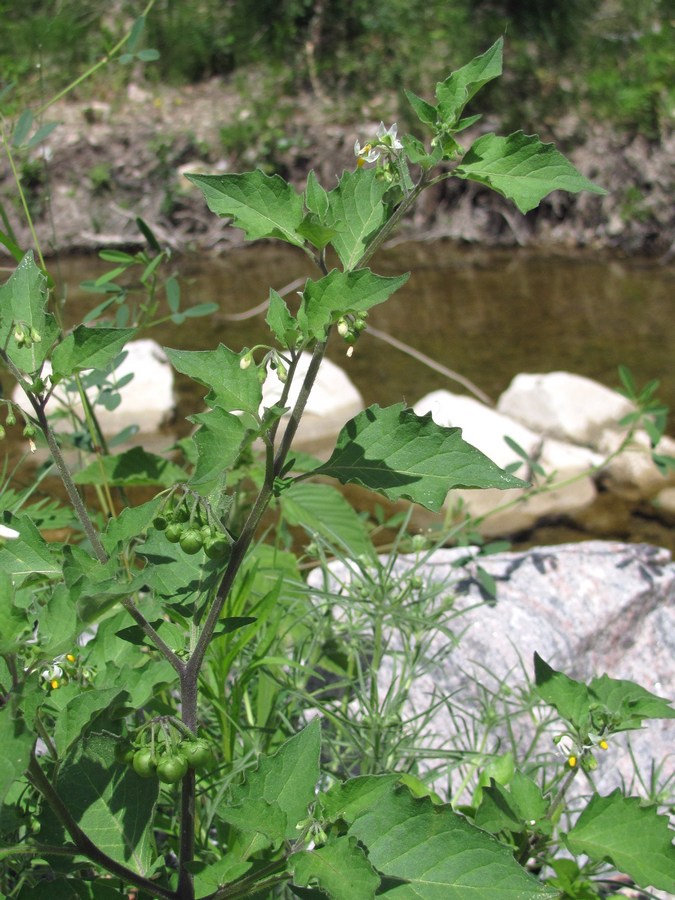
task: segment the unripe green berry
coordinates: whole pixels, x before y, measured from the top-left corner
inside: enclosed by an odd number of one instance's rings
[[[166,526],[165,533],[164,531],[167,540],[172,543],[178,543],[182,537],[184,529],[182,524],[177,522],[172,522]]]

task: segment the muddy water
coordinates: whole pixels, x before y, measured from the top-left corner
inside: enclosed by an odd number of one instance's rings
[[[520,250],[465,249],[444,241],[432,244],[406,243],[384,250],[371,265],[376,272],[388,275],[411,271],[409,283],[387,304],[372,311],[370,321],[378,329],[399,338],[472,381],[495,400],[518,372],[544,372],[562,369],[586,375],[612,387],[618,385],[617,366],[628,365],[639,384],[654,378],[661,379],[661,399],[675,409],[675,321],[672,313],[675,294],[675,267],[584,253],[561,257]],[[271,286],[278,290],[302,275],[317,277],[308,260],[296,248],[262,245],[233,251],[223,259],[185,257],[176,261],[186,303],[216,301],[221,311],[212,319],[189,320],[183,326],[162,325],[152,335],[163,345],[188,349],[208,349],[220,341],[235,349],[267,339],[262,315],[239,323],[228,319],[264,301]],[[365,332],[351,361],[345,358],[343,346],[334,346],[330,355],[347,370],[368,403],[389,404],[403,399],[412,404],[428,391],[440,388],[458,389],[447,379]],[[80,292],[77,285],[107,270],[99,259],[72,257],[60,261],[60,278],[68,287],[67,318],[74,321],[101,298]],[[603,536],[674,543],[670,530],[653,535],[650,510],[622,511],[603,518]],[[180,417],[195,411],[202,395],[188,381],[177,379]],[[559,531],[556,541],[577,536]]]
[[[612,387],[618,385],[617,368],[621,363],[630,367],[639,384],[656,377],[661,380],[660,396],[675,409],[675,267],[575,253],[573,258],[516,250],[467,250],[445,242],[429,244],[406,243],[381,252],[371,267],[386,276],[411,271],[410,282],[385,305],[372,310],[370,322],[469,379],[495,400],[518,372],[544,372],[562,369],[586,375]],[[186,257],[176,262],[187,304],[214,300],[221,309],[214,319],[197,319],[180,326],[160,326],[153,335],[164,345],[189,349],[206,349],[221,341],[235,350],[267,337],[262,315],[239,323],[227,319],[265,300],[271,286],[278,290],[301,275],[317,276],[300,250],[272,245],[247,247],[221,259]],[[334,346],[330,356],[346,368],[368,403],[414,402],[431,389],[456,387],[445,378],[365,333],[351,360],[345,359],[342,346]],[[79,282],[105,272],[105,264],[91,257],[63,259],[60,275],[68,286],[68,317],[73,320],[101,299],[77,290]]]

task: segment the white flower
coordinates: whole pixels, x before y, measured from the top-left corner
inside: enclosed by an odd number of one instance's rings
[[[388,129],[386,129],[383,122],[381,122],[377,130],[377,135],[378,141],[392,150],[400,150],[404,148],[401,142],[397,137],[397,123],[395,123]]]
[[[382,151],[378,148],[374,147],[371,143],[366,143],[362,149],[358,140],[354,143],[354,153],[358,160],[358,167],[366,164],[375,162],[380,156]]]
[[[381,121],[376,133],[376,139],[367,143],[362,147],[357,139],[354,145],[354,153],[358,160],[357,164],[359,167],[377,161],[381,155],[392,155],[403,148],[401,141],[397,137],[397,125],[395,122],[388,130]]]
[[[566,734],[556,735],[553,739],[559,751],[563,756],[568,757],[575,754],[578,750],[576,742],[571,735],[564,733]]]
[[[15,530],[4,525],[0,524],[0,539],[11,540],[16,539],[20,536],[19,532]]]

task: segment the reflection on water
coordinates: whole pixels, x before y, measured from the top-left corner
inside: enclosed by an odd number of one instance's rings
[[[473,381],[495,400],[518,372],[545,372],[564,369],[593,378],[611,387],[618,385],[617,368],[621,363],[631,368],[639,385],[653,378],[661,379],[661,398],[675,408],[675,325],[673,318],[675,267],[605,258],[583,252],[570,257],[545,255],[525,250],[465,249],[444,241],[431,244],[404,243],[381,253],[371,267],[385,276],[411,271],[410,281],[385,305],[371,311],[372,325],[406,342]],[[189,257],[177,261],[186,303],[217,301],[222,311],[214,320],[194,319],[181,326],[163,325],[154,335],[161,344],[188,349],[206,349],[221,341],[235,350],[269,337],[261,316],[244,322],[228,322],[225,316],[255,306],[268,295],[270,286],[279,289],[301,275],[318,276],[303,253],[296,248],[273,245],[248,246],[221,259]],[[404,399],[411,404],[428,391],[443,387],[455,389],[447,379],[365,333],[349,361],[336,341],[330,356],[346,368],[368,403],[388,404]],[[79,282],[105,271],[105,264],[92,257],[64,259],[60,268],[68,289],[68,317],[73,321],[101,298],[78,291]]]
[[[463,248],[444,241],[431,244],[404,243],[379,253],[371,267],[385,276],[411,271],[409,283],[384,306],[373,309],[370,320],[376,328],[388,332],[470,379],[495,400],[518,372],[545,372],[563,369],[585,375],[612,387],[618,385],[617,368],[622,363],[632,370],[639,386],[654,377],[661,380],[660,398],[675,409],[673,295],[675,267],[577,252],[573,257],[543,255],[534,251]],[[267,297],[270,286],[278,290],[301,275],[319,276],[299,249],[272,244],[249,246],[220,259],[189,257],[176,260],[185,305],[214,300],[221,310],[214,318],[190,320],[180,326],[164,324],[151,334],[163,345],[188,349],[207,349],[221,342],[235,350],[270,340],[262,315],[244,322],[229,322],[227,316],[255,306]],[[344,356],[344,346],[336,340],[329,355],[346,369],[367,402],[385,405],[403,400],[412,404],[427,392],[440,388],[461,391],[451,382],[365,332],[351,360]],[[73,324],[102,298],[79,291],[78,284],[107,270],[106,264],[94,257],[70,257],[59,261],[59,283],[67,285],[66,320]],[[200,408],[204,390],[178,376],[179,420]],[[667,545],[673,537],[636,534],[631,525],[613,534],[628,539],[648,539]]]

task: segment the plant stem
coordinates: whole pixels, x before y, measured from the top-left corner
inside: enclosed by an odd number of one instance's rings
[[[129,31],[105,56],[46,102],[36,111],[35,115],[39,116],[51,106],[57,102],[94,74],[101,68],[108,64],[127,42],[132,34]],[[150,12],[156,1],[157,0],[149,0],[144,9],[139,16],[144,18]]]
[[[195,830],[195,772],[190,768],[182,781],[181,790],[181,806],[179,848],[179,873],[177,893],[181,900],[194,900],[194,881],[189,865],[194,861]]]
[[[28,394],[36,412],[36,416],[47,441],[48,446],[62,482],[78,518],[82,525],[86,535],[98,560],[103,564],[107,563],[109,559],[108,555],[95,528],[64,460],[54,433],[48,422],[42,404],[35,402],[33,397]]]
[[[274,462],[274,476],[278,475],[282,470],[292,443],[298,428],[313,386],[326,351],[327,340],[316,344],[300,391],[282,439],[280,448]]]
[[[16,168],[13,156],[9,142],[6,137],[3,124],[4,119],[0,117],[0,133],[17,191],[21,204],[24,216],[30,232],[40,263],[40,267],[44,273],[46,270],[46,266],[34,225],[33,219],[30,212],[19,174]]]
[[[274,481],[282,472],[326,351],[328,338],[315,344],[310,362],[279,447],[275,455],[274,442],[278,421],[265,437],[266,449],[266,468],[264,481],[255,503],[239,536],[233,547],[230,559],[192,654],[180,671],[182,717],[183,723],[195,733],[197,728],[199,674],[210,642],[233,584],[274,492]],[[179,869],[179,890],[181,899],[193,900],[193,882],[188,867],[193,858],[195,802],[194,776],[184,778],[181,805],[181,827]],[[374,254],[427,184],[425,173],[413,190],[403,201],[355,266],[359,268]],[[297,358],[293,356],[289,378],[281,395],[284,399],[288,396]],[[211,897],[235,897],[246,896],[238,888],[233,894],[224,889]],[[326,275],[325,263],[322,258],[318,265]],[[256,883],[260,876],[257,872]]]

